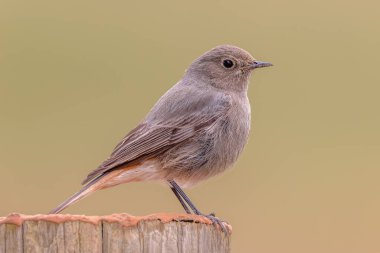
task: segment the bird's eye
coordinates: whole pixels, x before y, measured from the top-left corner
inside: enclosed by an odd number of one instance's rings
[[[232,68],[234,66],[234,62],[232,60],[226,59],[227,60],[223,60],[223,66],[226,68]]]

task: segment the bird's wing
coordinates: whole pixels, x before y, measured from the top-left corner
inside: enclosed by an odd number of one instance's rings
[[[153,157],[163,152],[174,145],[182,142],[194,136],[199,131],[204,128],[213,124],[217,120],[226,115],[231,105],[231,98],[227,94],[217,100],[204,97],[210,101],[200,101],[197,99],[198,102],[204,103],[204,106],[193,111],[183,107],[178,112],[172,111],[172,115],[178,115],[160,121],[159,119],[152,123],[143,122],[125,136],[121,142],[117,145],[108,159],[103,162],[100,166],[89,174],[82,184],[86,184],[110,171],[114,170],[123,165]]]

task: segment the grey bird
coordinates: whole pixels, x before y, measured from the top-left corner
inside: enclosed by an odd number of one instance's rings
[[[148,181],[160,181],[168,184],[187,213],[192,213],[205,216],[223,228],[222,222],[212,214],[206,215],[199,211],[186,195],[181,188],[192,186],[201,181],[223,172],[235,162],[241,153],[247,141],[250,128],[251,114],[250,105],[247,93],[250,75],[257,68],[272,66],[272,63],[256,61],[246,50],[230,45],[220,45],[205,53],[194,61],[186,71],[182,79],[163,95],[140,124],[126,135],[116,147],[108,158],[83,181],[84,187],[49,213],[59,213],[70,205],[96,191],[129,182]]]

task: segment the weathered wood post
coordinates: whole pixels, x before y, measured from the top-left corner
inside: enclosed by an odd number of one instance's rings
[[[136,217],[128,214],[115,214],[107,216],[61,215],[35,215],[31,216],[18,214],[12,214],[6,217],[0,217],[0,253],[86,253],[151,253],[155,252],[168,253],[225,253],[230,252],[230,232],[226,233],[211,224],[208,219],[196,215],[176,214],[157,214],[140,217]]]

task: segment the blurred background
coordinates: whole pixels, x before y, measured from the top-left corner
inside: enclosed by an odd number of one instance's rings
[[[290,253],[380,252],[380,183],[380,110],[379,91],[380,4],[374,1],[333,0],[247,1],[150,1],[22,1],[0,0],[0,217],[12,212],[30,214],[45,213],[79,189],[81,180],[107,157],[119,140],[141,120],[161,95],[181,78],[188,65],[202,53],[219,44],[233,44],[248,50],[258,59],[274,63],[275,67],[257,70],[251,80],[249,95],[253,112],[253,127],[248,145],[235,168],[186,192],[204,213],[213,211],[233,225],[233,252]],[[66,213],[96,215],[124,212],[139,215],[161,212],[183,212],[169,188],[153,183],[134,183],[98,192],[67,209]]]

